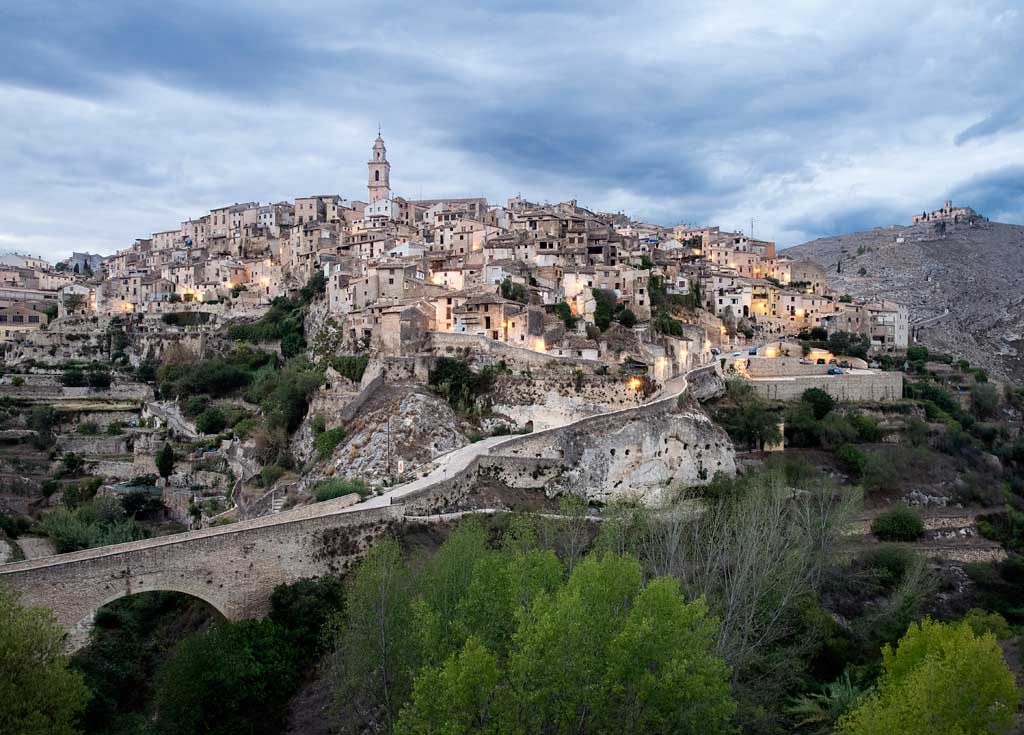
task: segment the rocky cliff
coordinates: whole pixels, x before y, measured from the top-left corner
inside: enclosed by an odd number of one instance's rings
[[[858,297],[895,300],[910,305],[912,332],[924,345],[967,359],[1002,378],[1024,383],[1024,226],[987,222],[968,224],[932,223],[906,227],[889,227],[819,239],[783,251],[789,257],[812,260],[826,268],[833,290]]]

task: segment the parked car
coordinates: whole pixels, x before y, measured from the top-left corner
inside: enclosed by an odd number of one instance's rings
[[[844,369],[837,367],[832,367],[827,370],[829,375],[840,375],[844,374]]]

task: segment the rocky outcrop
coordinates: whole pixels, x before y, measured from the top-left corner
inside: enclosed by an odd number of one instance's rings
[[[379,484],[390,478],[412,474],[435,457],[461,447],[469,443],[462,424],[448,403],[419,386],[383,386],[365,407],[362,414],[347,424],[347,437],[335,450],[328,461],[311,475],[312,484],[326,476],[357,478],[371,484]]]

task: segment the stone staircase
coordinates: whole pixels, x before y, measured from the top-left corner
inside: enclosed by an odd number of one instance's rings
[[[286,501],[287,494],[283,492],[276,492],[272,499],[270,506],[270,514],[276,514],[281,512]]]

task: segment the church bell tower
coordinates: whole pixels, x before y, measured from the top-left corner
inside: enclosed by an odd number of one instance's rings
[[[386,199],[391,197],[389,177],[390,173],[390,165],[386,157],[386,148],[379,131],[371,153],[371,159],[368,163],[369,172],[368,183],[368,189],[369,203],[372,204],[382,199]]]

